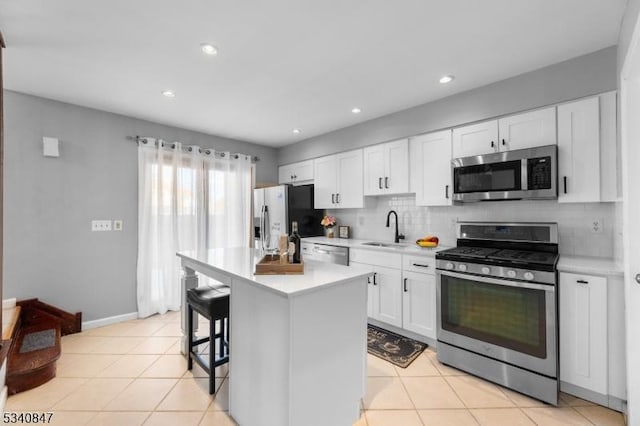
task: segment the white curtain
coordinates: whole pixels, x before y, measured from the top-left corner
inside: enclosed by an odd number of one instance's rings
[[[197,255],[203,255],[210,248],[248,246],[250,237],[251,171],[251,156],[201,149],[196,146],[183,146],[179,142],[169,143],[151,138],[143,138],[140,142],[138,152],[138,242],[137,285],[138,313],[140,317],[180,309],[180,262],[176,255],[177,251],[190,251]]]

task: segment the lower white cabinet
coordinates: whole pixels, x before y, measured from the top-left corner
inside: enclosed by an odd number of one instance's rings
[[[403,302],[400,284],[402,277],[402,271],[400,270],[379,266],[375,266],[373,278],[373,313],[372,317],[378,320],[398,327],[402,327],[402,314]]]
[[[608,322],[607,307],[607,278],[602,277],[569,273],[560,273],[559,313],[560,371],[560,381],[603,395],[608,395],[608,350],[607,327]]]
[[[436,291],[435,262],[433,257],[406,254],[402,254],[351,248],[350,253],[350,264],[370,268],[372,275],[369,280],[368,291],[368,317],[395,326],[432,339],[436,339]]]
[[[436,335],[436,276],[429,274],[403,271],[402,325],[404,329],[435,339]]]

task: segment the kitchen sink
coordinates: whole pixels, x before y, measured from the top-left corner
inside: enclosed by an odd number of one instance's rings
[[[365,243],[361,243],[361,245],[378,247],[393,248],[404,248],[406,245],[398,243],[392,243],[372,242],[363,242]]]

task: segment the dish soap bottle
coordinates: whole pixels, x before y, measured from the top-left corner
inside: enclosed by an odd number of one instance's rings
[[[298,233],[298,224],[295,220],[292,223],[292,232],[289,238],[289,249],[290,263],[301,263],[301,252],[300,237]]]

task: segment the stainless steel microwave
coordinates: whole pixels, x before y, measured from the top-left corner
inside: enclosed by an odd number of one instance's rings
[[[557,145],[547,145],[538,147],[460,158],[452,160],[453,185],[453,201],[465,202],[524,199],[557,199]]]

